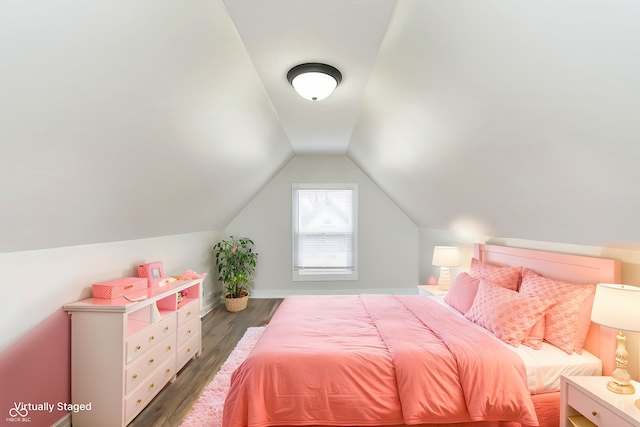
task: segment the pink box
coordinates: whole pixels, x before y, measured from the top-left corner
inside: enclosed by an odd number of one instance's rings
[[[131,277],[126,277],[120,279],[94,284],[92,286],[92,294],[93,298],[104,299],[113,299],[124,295],[128,293],[146,289],[147,287],[147,278]]]

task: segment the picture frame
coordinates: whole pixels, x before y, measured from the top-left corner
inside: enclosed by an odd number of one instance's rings
[[[138,265],[138,276],[142,278],[147,278],[149,287],[161,284],[164,277],[163,265],[161,261],[154,262]]]

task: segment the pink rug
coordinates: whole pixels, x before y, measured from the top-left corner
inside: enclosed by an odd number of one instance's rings
[[[244,360],[252,349],[264,330],[264,327],[250,327],[245,333],[229,356],[211,382],[204,390],[190,412],[181,423],[179,427],[201,427],[205,426],[218,427],[222,425],[223,406],[229,389],[231,376],[234,371]]]

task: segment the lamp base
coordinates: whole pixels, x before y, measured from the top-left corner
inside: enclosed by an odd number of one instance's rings
[[[441,267],[440,275],[439,277],[438,284],[438,288],[441,290],[449,290],[451,285],[451,278],[450,271],[448,267]]]
[[[626,338],[623,331],[621,331],[616,335],[617,347],[615,352],[616,364],[617,366],[611,375],[612,380],[607,383],[607,389],[615,393],[626,395],[635,393],[635,388],[630,382],[631,378],[626,368],[628,360],[628,353],[625,347]]]
[[[624,395],[631,394],[635,394],[635,387],[631,384],[620,384],[612,380],[607,383],[607,389],[615,393]],[[640,407],[639,405],[640,399],[636,402],[636,406]]]

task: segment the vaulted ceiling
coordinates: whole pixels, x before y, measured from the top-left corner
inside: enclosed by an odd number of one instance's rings
[[[0,4],[0,252],[7,252],[222,229],[296,153],[345,153],[421,227],[448,229],[471,227],[491,235],[599,246],[627,242],[640,243],[640,198],[638,194],[640,150],[640,5],[637,1],[511,0],[194,0],[103,0],[91,1],[6,0]],[[285,79],[288,68],[303,62],[326,62],[340,69],[345,80],[328,99],[314,103],[298,97]]]

